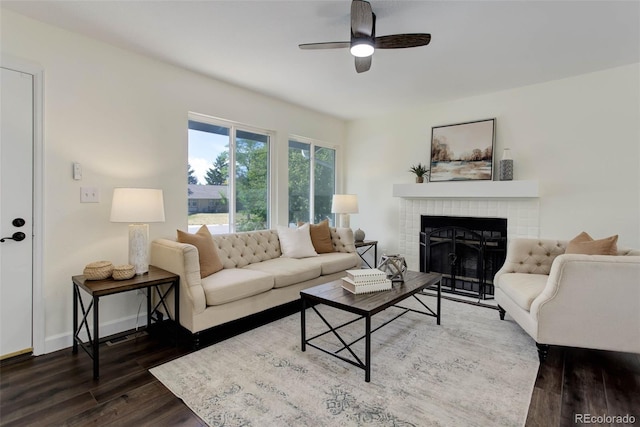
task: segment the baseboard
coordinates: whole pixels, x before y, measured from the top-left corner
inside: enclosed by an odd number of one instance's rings
[[[103,323],[100,323],[100,335],[101,339],[108,336],[135,329],[137,327],[146,327],[146,312]],[[45,340],[45,353],[49,353],[66,348],[70,348],[73,344],[73,332],[70,331],[65,333],[48,337]],[[81,331],[80,336],[83,341],[87,341],[87,334],[83,327],[83,331]]]

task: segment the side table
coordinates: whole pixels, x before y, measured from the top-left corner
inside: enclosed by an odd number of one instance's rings
[[[87,280],[84,275],[72,276],[73,290],[73,354],[77,354],[79,345],[93,360],[93,379],[99,379],[99,303],[101,297],[114,294],[141,289],[147,289],[147,329],[153,320],[157,322],[162,319],[162,313],[158,310],[162,304],[166,312],[170,314],[165,299],[170,291],[174,289],[174,321],[176,325],[177,335],[179,331],[179,276],[175,274],[153,266],[149,266],[149,272],[126,280],[115,280],[111,278],[102,280]],[[80,294],[80,288],[93,297],[86,310]],[[88,320],[91,310],[93,310],[93,337],[90,331]],[[88,342],[83,342],[79,335],[84,326],[88,337]],[[159,299],[156,305],[152,308],[152,298],[154,288]],[[82,312],[82,319],[78,324],[78,309],[79,305]],[[160,285],[170,285],[164,292],[160,289]]]
[[[378,241],[370,240],[364,240],[362,241],[355,241],[356,251],[364,263],[370,268],[377,268],[377,247]],[[373,266],[364,258],[364,255],[372,249],[372,247],[374,251]],[[362,251],[359,251],[358,248],[366,248]]]

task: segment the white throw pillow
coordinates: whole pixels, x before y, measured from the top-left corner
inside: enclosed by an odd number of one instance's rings
[[[318,255],[315,250],[311,240],[309,224],[307,223],[296,229],[282,226],[278,226],[277,230],[283,257],[294,258],[304,258]]]

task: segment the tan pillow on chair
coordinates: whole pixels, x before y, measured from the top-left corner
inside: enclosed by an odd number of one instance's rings
[[[618,235],[611,236],[600,240],[594,240],[587,232],[582,232],[569,242],[565,253],[570,254],[601,255],[617,255],[617,245]]]
[[[198,249],[201,279],[208,276],[223,269],[223,264],[219,257],[216,246],[210,233],[206,225],[203,225],[194,235],[177,229],[177,242],[191,244]]]

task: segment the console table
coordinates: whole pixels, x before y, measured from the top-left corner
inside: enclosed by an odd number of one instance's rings
[[[126,280],[115,280],[111,278],[100,280],[87,280],[84,275],[72,276],[73,292],[73,354],[77,354],[79,345],[93,360],[93,379],[99,379],[99,305],[101,297],[114,294],[142,289],[146,289],[147,309],[147,329],[151,324],[152,320],[156,322],[161,321],[164,315],[158,310],[162,304],[166,312],[170,314],[165,299],[170,291],[174,289],[174,322],[179,326],[179,276],[154,266],[149,266],[149,272]],[[93,298],[86,308],[81,297],[80,288]],[[79,335],[84,326],[88,337],[88,342],[83,342]],[[88,322],[89,314],[93,310],[93,337]],[[152,308],[152,298],[154,288],[159,299]],[[78,322],[78,310],[80,306],[82,313],[82,320]],[[158,286],[169,285],[164,291]],[[177,334],[180,328],[176,327]]]

